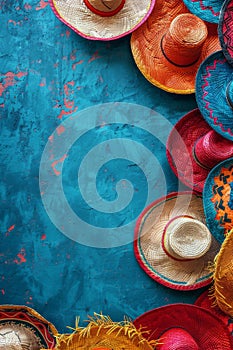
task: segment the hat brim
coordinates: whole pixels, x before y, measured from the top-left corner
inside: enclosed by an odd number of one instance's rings
[[[211,283],[211,274],[208,268],[209,262],[213,262],[216,255],[220,248],[220,245],[213,237],[210,248],[207,253],[198,259],[186,261],[176,260],[166,254],[162,246],[162,238],[164,229],[168,221],[177,216],[187,215],[204,223],[205,220],[202,203],[202,196],[188,191],[187,192],[173,193],[156,201],[151,204],[142,212],[137,221],[135,229],[134,252],[137,260],[142,269],[154,280],[172,289],[185,290],[193,290],[202,287]]]
[[[209,170],[200,166],[195,160],[193,156],[193,150],[197,140],[209,132],[211,128],[203,118],[199,110],[197,109],[191,111],[184,116],[177,122],[169,135],[166,147],[166,155],[171,168],[175,174],[185,185],[198,192],[203,192],[204,183],[209,172]],[[183,143],[185,144],[186,148],[184,148]]]
[[[213,306],[213,303],[209,295],[209,290],[203,292],[196,300],[194,304],[198,306],[208,310],[211,312],[217,317],[222,320],[224,324],[228,327],[228,329],[232,336],[233,336],[233,318],[232,318],[228,316],[220,310],[220,308],[216,305]]]
[[[233,141],[233,109],[228,105],[225,94],[228,83],[233,79],[233,68],[227,61],[221,50],[209,56],[201,65],[196,76],[196,101],[201,113],[208,124],[219,134],[228,139]]]
[[[29,332],[37,339],[38,343],[38,348],[42,347],[47,348],[54,348],[56,342],[55,337],[58,333],[58,332],[54,325],[48,321],[33,309],[25,306],[15,305],[0,305],[0,331],[7,327],[8,331],[9,331],[11,327],[15,331],[19,330],[22,334],[24,328],[28,332]]]
[[[191,12],[195,15],[203,20],[212,23],[216,23],[216,25],[219,21],[220,12],[222,4],[223,4],[223,0],[201,0],[197,1],[191,0],[183,0],[185,4],[189,10]]]
[[[217,350],[231,350],[233,345],[232,338],[227,328],[221,320],[217,318],[209,311],[194,305],[188,304],[172,304],[160,307],[149,311],[141,315],[133,321],[136,327],[140,329],[148,330],[148,334],[144,335],[149,339],[159,339],[166,330],[179,327],[187,331],[195,340],[199,346],[199,350],[208,350],[212,349]]]
[[[228,182],[229,172],[231,172],[233,177],[233,157],[220,163],[211,170],[207,178],[204,186],[203,195],[203,205],[206,218],[206,222],[209,229],[212,234],[217,240],[219,243],[223,243],[225,238],[225,234],[227,230],[233,228],[233,208],[230,208],[228,204],[232,201],[231,196],[233,196],[233,190]]]
[[[172,20],[180,14],[189,13],[182,1],[178,2],[174,0],[165,1],[161,0],[157,0],[153,10],[150,16],[146,22],[132,34],[131,41],[131,50],[136,64],[141,72],[145,77],[149,81],[154,85],[168,92],[180,94],[190,94],[195,92],[195,79],[198,68],[203,60],[212,53],[220,49],[219,39],[217,33],[217,26],[209,24],[207,24],[208,32],[208,36],[202,48],[200,57],[198,61],[189,67],[179,67],[169,62],[162,53],[161,46],[161,40],[168,30],[169,27]]]
[[[83,0],[49,0],[52,9],[56,16],[64,23],[78,34],[83,37],[90,40],[115,40],[129,34],[140,26],[149,16],[155,4],[155,0],[142,0],[138,1],[130,0],[126,0],[124,6],[116,15],[109,17],[102,17],[94,13],[88,9]]]
[[[218,33],[220,41],[220,44],[222,48],[224,54],[227,60],[230,64],[233,64],[233,45],[232,41],[233,35],[233,13],[232,9],[233,5],[233,1],[231,0],[225,0],[223,4],[221,10],[219,20],[218,29]]]

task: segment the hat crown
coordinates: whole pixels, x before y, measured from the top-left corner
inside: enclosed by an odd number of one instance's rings
[[[123,8],[125,1],[126,0],[84,0],[85,3],[88,8],[93,12],[98,15],[103,16],[111,16],[116,14]]]
[[[224,160],[233,156],[233,143],[229,140],[217,133],[213,130],[211,130],[206,134],[198,139],[194,146],[193,155],[195,160],[200,166],[204,168],[211,169],[220,162]]]
[[[171,23],[168,31],[162,39],[161,46],[164,56],[167,58],[169,62],[175,65],[183,67],[192,65],[199,59],[202,47],[208,35],[208,31],[206,26],[204,22],[199,18],[192,14],[186,13],[177,16]]]
[[[160,339],[161,343],[162,343],[158,348],[158,350],[198,350],[200,349],[198,345],[192,336],[185,330],[181,328],[172,328],[164,332]]]
[[[165,249],[170,255],[176,259],[181,260],[192,259],[196,259],[204,255],[208,251],[211,244],[211,235],[206,225],[199,221],[199,220],[187,217],[176,217],[168,222],[164,232],[164,245]]]

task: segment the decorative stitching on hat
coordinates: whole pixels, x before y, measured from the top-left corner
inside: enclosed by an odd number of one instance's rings
[[[220,12],[215,12],[212,6],[206,6],[204,5],[202,0],[198,1],[199,0],[191,0],[191,2],[199,2],[200,4],[201,9],[204,10],[210,10],[213,15],[218,17],[220,14]]]

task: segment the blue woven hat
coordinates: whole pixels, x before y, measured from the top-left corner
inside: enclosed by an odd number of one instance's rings
[[[230,64],[233,64],[233,0],[226,0],[223,5],[221,9],[218,28],[218,32],[221,46],[224,54],[227,60]]]
[[[218,23],[219,21],[219,17],[221,8],[224,1],[222,0],[183,0],[183,1],[187,7],[190,11],[190,12],[199,17],[203,20],[209,22],[214,23]]]
[[[204,60],[199,68],[196,78],[196,100],[201,113],[209,125],[218,133],[229,140],[233,141],[233,68],[227,61],[221,50],[209,56],[206,60]]]
[[[225,240],[225,234],[233,228],[233,157],[220,163],[212,169],[207,178],[204,186],[203,197],[203,203],[204,211],[206,218],[206,223],[210,231],[215,238],[221,243]]]

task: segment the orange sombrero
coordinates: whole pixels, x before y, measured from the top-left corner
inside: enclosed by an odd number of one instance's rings
[[[165,1],[161,0],[157,0],[153,10],[150,16],[146,22],[132,34],[131,41],[131,48],[134,59],[138,67],[144,76],[154,85],[166,91],[179,94],[189,94],[195,92],[195,77],[199,66],[202,61],[212,53],[220,49],[220,45],[217,32],[217,25],[206,23],[199,18],[189,12],[182,1],[172,0]]]

